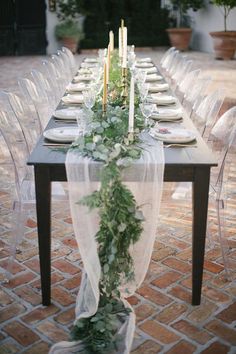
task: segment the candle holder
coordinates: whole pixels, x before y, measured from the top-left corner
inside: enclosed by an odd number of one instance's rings
[[[133,143],[134,141],[134,132],[129,132],[128,134],[128,138],[129,142]]]
[[[126,105],[127,105],[128,90],[127,89],[127,68],[122,68],[122,79],[121,88],[122,86],[121,96],[123,100],[123,104]]]
[[[106,114],[107,108],[107,104],[103,104],[102,107],[102,111],[103,113],[102,112],[103,118]]]

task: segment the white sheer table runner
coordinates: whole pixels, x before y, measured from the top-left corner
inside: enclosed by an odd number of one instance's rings
[[[75,236],[77,241],[84,267],[82,281],[77,298],[75,313],[75,321],[84,317],[89,317],[95,314],[97,310],[99,301],[99,282],[101,273],[101,269],[95,236],[99,228],[99,216],[97,210],[88,211],[88,207],[78,204],[82,197],[89,195],[94,191],[99,189],[99,174],[102,164],[94,161],[88,158],[83,158],[74,150],[69,150],[66,159],[66,169],[69,188],[69,195],[71,212]],[[157,230],[159,210],[162,192],[164,167],[164,156],[162,143],[150,140],[144,144],[141,159],[135,160],[133,165],[123,170],[123,181],[132,192],[138,205],[142,211],[145,219],[143,223],[143,232],[138,242],[133,245],[130,249],[134,263],[135,281],[127,284],[123,284],[121,291],[121,296],[126,307],[131,307],[125,299],[127,297],[132,295],[144,280],[150,261]],[[133,310],[128,319],[122,327],[120,331],[124,339],[117,353],[126,354],[130,353],[135,327],[135,316]],[[62,354],[77,353],[82,350],[80,342],[61,342],[56,344],[51,348],[50,353],[57,354]]]

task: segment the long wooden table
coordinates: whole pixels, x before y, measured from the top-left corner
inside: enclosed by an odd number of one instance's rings
[[[164,182],[192,182],[192,204],[193,210],[192,233],[192,305],[199,305],[201,300],[201,293],[204,257],[207,218],[210,171],[211,167],[217,165],[216,161],[208,148],[188,117],[184,117],[183,125],[192,130],[196,130],[197,140],[197,147],[177,148],[164,148],[165,162]],[[36,202],[40,266],[42,295],[42,301],[43,305],[49,305],[51,297],[51,181],[67,181],[65,166],[65,153],[42,145],[45,139],[41,136],[35,148],[28,159],[28,165],[33,165],[35,174]],[[52,117],[46,129],[63,126],[56,123]]]

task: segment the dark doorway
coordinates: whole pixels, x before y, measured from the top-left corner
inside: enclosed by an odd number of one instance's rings
[[[45,0],[0,0],[0,55],[24,55],[45,54],[47,43],[45,30],[46,24],[46,7]]]

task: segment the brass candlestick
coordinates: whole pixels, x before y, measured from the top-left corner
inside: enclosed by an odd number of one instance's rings
[[[102,111],[103,113],[102,112],[103,118],[106,114],[107,108],[107,104],[103,104],[102,107]]]
[[[123,99],[123,104],[126,105],[127,105],[128,90],[127,89],[127,68],[122,68],[122,85],[121,85],[122,87],[121,96]]]

